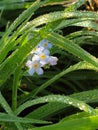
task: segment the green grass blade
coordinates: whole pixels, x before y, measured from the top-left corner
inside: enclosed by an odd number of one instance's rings
[[[45,89],[54,82],[61,78],[63,76],[69,73],[70,72],[77,70],[84,69],[93,70],[97,70],[97,68],[91,65],[86,63],[87,62],[80,62],[76,64],[72,66],[71,66],[65,70],[64,70],[58,74],[57,74],[52,78],[43,84],[38,88],[37,88],[34,90],[24,98],[24,101],[30,99],[28,98],[33,97],[37,95],[37,94]]]
[[[13,113],[9,105],[4,98],[1,93],[0,91],[0,103],[5,110],[9,115],[13,115]]]
[[[27,117],[31,117],[30,118],[32,117],[38,119],[43,119],[47,117],[48,116],[50,116],[55,113],[59,111],[60,110],[65,109],[66,111],[66,109],[69,105],[64,106],[66,105],[62,103],[55,102],[55,106],[54,103],[50,103],[46,104],[45,105],[38,108],[27,115]],[[86,91],[77,93],[70,95],[69,96],[69,97],[77,99],[83,101],[87,103],[90,103],[97,102],[98,98],[98,90],[88,90],[90,91]]]
[[[38,26],[52,22],[59,20],[70,18],[84,18],[88,20],[88,19],[97,20],[98,18],[98,16],[96,12],[84,11],[77,11],[73,12],[59,11],[55,11],[57,12],[48,13],[50,14],[45,14],[36,18],[32,21],[27,24],[22,31],[23,31],[27,28],[29,28],[33,26]]]
[[[66,130],[64,129],[69,130],[71,129],[76,130],[94,130],[98,128],[98,115],[94,116],[90,116],[83,118],[77,119],[69,120],[65,122],[58,123],[53,125],[47,126],[36,128],[30,129],[33,130],[51,130],[49,129],[54,130]]]
[[[48,95],[50,96],[45,96],[34,100],[28,101],[25,103],[21,105],[16,109],[15,114],[18,114],[25,109],[31,106],[36,104],[50,102],[54,102],[55,104],[55,102],[67,104],[74,106],[80,109],[81,110],[83,110],[87,112],[92,114],[96,114],[95,110],[91,107],[83,102],[73,98],[68,97],[68,96],[54,95]]]
[[[54,82],[56,81],[66,74],[73,71],[81,69],[86,69],[90,70],[88,69],[97,70],[97,68],[90,65],[84,62],[80,62],[76,64],[72,66],[71,66],[67,69],[58,74],[57,73],[54,77],[43,84],[38,88],[35,90],[33,90],[35,91],[31,93],[33,97],[34,96],[37,95],[37,94],[46,88]]]
[[[14,114],[9,105],[4,98],[1,93],[0,91],[0,103],[5,111],[11,116],[14,116]],[[18,129],[19,128],[20,130],[24,130],[23,129],[20,123],[14,122]]]
[[[29,123],[36,124],[34,123],[39,124],[48,124],[51,122],[45,121],[34,119],[26,118],[16,117],[8,114],[2,113],[0,113],[0,123],[1,121],[6,122],[11,122],[15,123],[13,122],[24,123]]]
[[[18,3],[14,3],[11,1],[9,2],[3,2],[1,3],[0,1],[0,10],[8,10],[21,9],[25,9],[29,7],[32,3],[33,2],[24,2]]]
[[[17,67],[21,65],[26,58],[27,56],[34,47],[39,43],[42,38],[38,37],[40,38],[35,38],[38,36],[34,35],[36,36],[29,41],[25,43],[24,44],[24,45],[20,47],[20,48],[13,52],[13,54],[4,61],[6,62],[2,62],[4,63],[0,65],[0,75],[1,73],[0,78],[0,85],[2,85],[10,75],[14,72]],[[31,44],[32,43],[34,44]]]
[[[20,75],[21,66],[20,66],[16,68],[14,75],[13,83],[12,90],[12,110],[14,111],[17,107],[17,100],[18,92],[17,94],[18,88],[19,83]]]
[[[41,1],[39,0],[37,0],[37,1],[33,3],[30,7],[31,8],[29,8],[22,13],[11,25],[6,32],[3,37],[1,41],[0,42],[0,48],[2,45],[2,48],[5,44],[6,43],[7,45],[6,41],[6,37],[8,37],[11,32],[17,28],[17,26],[18,26],[25,20],[30,16],[31,16],[31,13],[33,15],[35,10],[36,10],[43,4],[39,2]]]
[[[66,50],[80,58],[88,63],[89,63],[96,67],[97,69],[98,67],[98,59],[83,49],[79,46],[73,43],[73,41],[71,41],[58,34],[54,33],[50,34],[47,36],[47,39],[53,43],[61,48],[62,48]]]

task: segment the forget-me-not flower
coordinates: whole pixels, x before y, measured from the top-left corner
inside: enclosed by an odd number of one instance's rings
[[[26,65],[29,69],[28,73],[32,76],[35,72],[39,75],[43,74],[43,68],[42,70],[40,62],[36,60],[34,61],[28,60],[26,64]]]
[[[52,45],[48,40],[44,39],[39,43],[40,44],[37,46],[41,47],[45,47],[43,48],[49,49],[53,46]]]
[[[50,66],[51,65],[52,66],[57,64],[58,58],[50,55],[50,51],[49,50],[52,46],[52,45],[48,40],[44,39],[30,52],[31,60],[30,57],[26,63],[26,67],[27,66],[29,70],[28,71],[29,74],[32,75],[35,73],[37,73],[39,75],[43,74],[44,71],[43,71],[42,67],[46,66],[44,65],[49,65]]]

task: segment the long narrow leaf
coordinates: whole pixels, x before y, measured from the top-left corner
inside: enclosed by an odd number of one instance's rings
[[[69,105],[64,106],[66,105],[62,103],[55,102],[55,106],[54,103],[50,103],[46,104],[45,105],[38,108],[27,115],[27,117],[31,117],[30,118],[32,117],[38,119],[43,119],[47,117],[48,116],[50,116],[55,113],[59,111],[60,110],[65,109],[66,112],[66,109]],[[86,91],[77,93],[70,95],[68,95],[72,98],[73,98],[83,101],[87,103],[97,102],[98,98],[98,90],[88,90],[90,91]]]
[[[94,130],[98,128],[98,115],[96,116],[90,116],[83,118],[71,120],[69,120],[65,122],[58,123],[53,125],[41,127],[30,129],[31,130],[51,130],[49,129],[54,130],[66,130],[64,129],[69,130],[71,129],[76,130]]]
[[[98,68],[98,59],[83,49],[79,46],[73,43],[73,41],[71,41],[58,34],[54,33],[50,34],[49,34],[47,38],[47,39],[55,44],[60,47],[64,49],[65,50],[66,50],[80,58],[88,63],[90,63],[91,64],[97,68]]]
[[[50,102],[55,102],[53,103],[57,102],[60,103],[69,104],[78,108],[81,110],[83,110],[89,113],[96,114],[95,110],[91,107],[83,102],[73,98],[68,97],[68,96],[54,95],[48,95],[50,96],[45,96],[34,100],[28,101],[25,103],[21,105],[16,109],[15,113],[18,114],[25,109],[31,106],[36,104]]]

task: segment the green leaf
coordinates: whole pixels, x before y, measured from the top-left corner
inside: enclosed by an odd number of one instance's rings
[[[29,8],[22,13],[11,25],[6,31],[2,38],[0,42],[0,49],[1,47],[0,52],[0,63],[3,61],[7,54],[13,47],[15,45],[15,41],[19,34],[20,29],[23,27],[34,13],[34,11],[38,9],[42,4],[43,3],[39,1],[41,0],[37,0],[37,1],[33,3],[30,7],[31,8]],[[17,31],[14,32],[13,35],[9,37],[9,35],[18,27]]]
[[[47,36],[47,39],[56,45],[65,50],[66,50],[80,58],[88,63],[92,64],[94,67],[98,68],[98,59],[83,49],[79,46],[73,43],[73,41],[71,41],[66,38],[65,38],[62,36],[58,34],[54,33],[50,34]]]
[[[91,116],[89,113],[83,112],[78,112],[80,113],[73,114],[69,116],[63,118],[60,122],[66,122],[67,120],[70,121],[68,120],[78,119],[86,117]],[[98,116],[98,110],[96,108],[95,110]]]
[[[27,22],[27,26],[26,24],[23,30],[20,31],[23,31],[27,28],[29,28],[33,26],[38,26],[52,22],[59,20],[70,18],[85,18],[87,21],[88,19],[97,20],[98,18],[98,16],[96,12],[84,11],[75,11],[71,12],[61,11],[56,11],[54,12],[42,15],[36,18],[32,21],[28,23]]]
[[[55,105],[55,102],[67,104],[74,106],[80,109],[81,110],[83,110],[87,112],[92,114],[96,114],[95,110],[91,107],[83,102],[73,98],[68,97],[68,96],[54,95],[48,95],[50,96],[45,96],[34,100],[28,101],[21,105],[16,109],[15,114],[18,114],[25,109],[31,106],[36,104],[50,102],[54,102]]]
[[[0,10],[6,10],[11,9],[9,10],[18,9],[24,9],[29,7],[32,3],[33,2],[27,2],[13,3],[12,1],[8,2],[3,2],[5,1],[1,2],[0,0]]]
[[[0,75],[1,73],[0,78],[0,87],[2,85],[11,74],[13,74],[13,73],[17,67],[21,65],[26,58],[27,56],[34,47],[39,43],[42,38],[38,37],[35,35],[35,37],[34,37],[29,41],[27,42],[18,49],[17,50],[13,52],[13,54],[6,59],[0,66]],[[33,43],[33,44],[30,43],[34,42]]]
[[[25,118],[18,117],[7,114],[3,113],[0,113],[0,123],[1,121],[4,122],[13,122],[13,123],[17,122],[22,123],[26,123],[39,124],[50,124],[51,122],[39,120],[35,119]]]
[[[0,103],[5,111],[11,116],[14,116],[14,114],[9,105],[5,99],[2,95],[0,91]],[[23,130],[23,129],[20,123],[16,122],[14,122],[17,128]],[[2,116],[1,115],[1,117],[2,117]]]
[[[47,116],[56,115],[54,114],[60,110],[64,109],[66,112],[66,108],[70,105],[66,105],[62,103],[55,102],[55,106],[54,103],[49,103],[42,106],[33,111],[26,116],[26,117],[30,117],[31,118],[32,117],[38,119],[43,119],[47,117]],[[98,100],[98,90],[94,89],[96,90],[91,90],[77,93],[70,95],[69,96],[69,97],[77,99],[83,101],[87,103],[97,102]],[[85,113],[89,115],[91,114],[87,113]]]
[[[5,36],[7,36],[15,29],[17,29],[15,28],[19,25],[32,14],[33,14],[35,10],[39,8],[40,4],[40,1],[38,0],[33,4],[32,3],[31,7],[24,11],[12,24],[6,32],[4,36],[3,37],[3,38],[0,42],[0,47],[2,42],[5,38],[7,37]]]
[[[40,92],[45,89],[54,82],[61,78],[63,76],[73,71],[82,69],[95,70],[97,71],[97,68],[85,62],[80,62],[74,65],[69,67],[58,74],[57,73],[54,77],[53,75],[53,78],[52,78],[43,84],[39,87],[35,89],[26,96],[25,97],[23,100],[23,103],[26,99],[27,100],[30,98],[35,96]]]
[[[41,127],[30,129],[31,130],[51,130],[49,129],[54,130],[66,130],[64,129],[69,130],[71,129],[76,130],[94,130],[98,128],[98,115],[94,116],[90,116],[83,118],[78,119],[68,120],[64,122],[58,123],[53,125]]]

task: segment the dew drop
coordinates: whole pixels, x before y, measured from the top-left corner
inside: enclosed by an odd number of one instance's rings
[[[69,101],[68,97],[66,100],[67,101]]]
[[[92,110],[90,109],[87,110],[89,111],[87,112],[92,113]]]
[[[77,106],[80,106],[79,102],[78,104],[77,102]]]
[[[79,108],[81,109],[79,110],[84,110],[85,109],[85,105],[81,105]]]
[[[70,106],[72,103],[73,102],[69,102]]]

